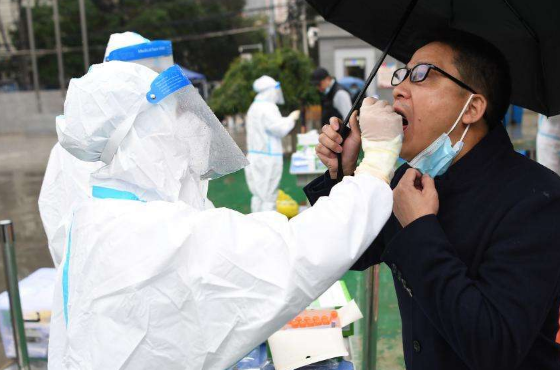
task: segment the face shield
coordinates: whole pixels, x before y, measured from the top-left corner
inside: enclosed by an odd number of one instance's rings
[[[106,165],[92,175],[91,184],[129,191],[146,201],[155,200],[177,201],[182,200],[198,208],[204,205],[207,188],[207,181],[239,170],[248,164],[246,158],[178,66],[174,66],[159,75],[146,67],[133,63],[115,61],[94,66],[83,78],[73,80],[68,91],[65,107],[66,124],[57,126],[60,144],[77,158],[87,161],[103,161]]]
[[[115,49],[107,53],[105,57],[105,62],[116,61],[132,62],[143,65],[159,73],[169,68],[174,64],[172,52],[172,46],[171,41],[164,40],[148,41],[146,38],[146,42]]]
[[[243,153],[227,132],[195,88],[181,70],[179,66],[175,65],[162,73],[152,82],[150,91],[146,94],[148,101],[152,104],[156,104],[162,108],[174,124],[174,135],[177,141],[186,152],[188,159],[188,171],[196,178],[202,180],[211,180],[236,171],[246,166],[248,163]]]
[[[254,101],[261,101],[273,103],[279,105],[285,104],[285,102],[280,82],[275,81],[275,80],[268,76],[263,76],[255,81],[253,87],[257,94]]]
[[[280,82],[278,82],[274,88],[274,92],[276,101],[276,104],[280,105],[284,105],[285,103],[285,102]]]

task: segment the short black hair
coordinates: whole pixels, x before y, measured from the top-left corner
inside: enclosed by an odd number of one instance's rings
[[[419,45],[424,46],[430,43],[437,42],[448,46],[455,52],[454,63],[462,80],[476,91],[486,97],[488,103],[484,117],[489,128],[493,128],[502,121],[510,104],[511,92],[511,78],[509,65],[505,57],[499,49],[487,40],[473,34],[457,30],[440,30],[431,33],[420,41]]]
[[[313,71],[311,78],[311,80],[314,85],[318,85],[322,80],[330,76],[329,72],[324,68],[323,67],[319,67]]]

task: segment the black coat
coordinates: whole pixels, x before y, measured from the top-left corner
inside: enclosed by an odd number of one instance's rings
[[[383,261],[392,269],[401,315],[404,354],[407,370],[439,370],[545,370],[560,369],[560,345],[555,344],[560,306],[560,178],[551,171],[515,152],[505,129],[501,125],[491,131],[468,153],[435,181],[440,203],[439,214],[420,218],[403,229],[393,214],[380,234],[354,267],[361,270]],[[329,192],[334,184],[326,174],[311,183],[304,189],[311,203]],[[391,185],[393,189],[409,166],[405,165],[398,169]]]
[[[334,106],[334,97],[338,91],[342,90],[345,91],[347,90],[335,81],[330,90],[327,94],[320,94],[321,102],[321,123],[324,124],[328,123],[331,117],[336,117],[340,119],[344,118],[342,113]]]

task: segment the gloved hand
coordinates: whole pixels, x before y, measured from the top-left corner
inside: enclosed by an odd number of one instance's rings
[[[292,111],[288,116],[288,118],[292,119],[293,121],[297,121],[300,117],[300,110],[294,110],[296,111]]]
[[[362,135],[362,139],[373,141],[388,141],[402,134],[403,133],[402,124],[402,117],[396,113],[391,105],[387,101],[374,99],[374,98],[369,97],[364,100],[360,109],[360,118],[359,122]]]
[[[402,117],[395,113],[392,106],[385,101],[378,101],[372,98],[366,98],[362,104],[360,111],[360,118],[359,122],[362,135],[362,148],[364,152],[364,158],[356,170],[355,174],[367,174],[375,176],[383,180],[389,184],[393,176],[396,162],[402,146],[402,138],[403,134],[402,123]]]

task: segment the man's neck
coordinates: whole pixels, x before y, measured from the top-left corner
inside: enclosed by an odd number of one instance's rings
[[[332,78],[329,85],[325,90],[324,94],[327,95],[328,95],[332,88],[335,82],[335,80],[336,79]]]
[[[470,151],[487,135],[489,131],[488,126],[484,121],[479,121],[472,124],[463,141],[464,143],[462,150],[458,154],[454,159],[452,163],[455,163],[463,157]],[[452,140],[453,144],[457,140]]]

